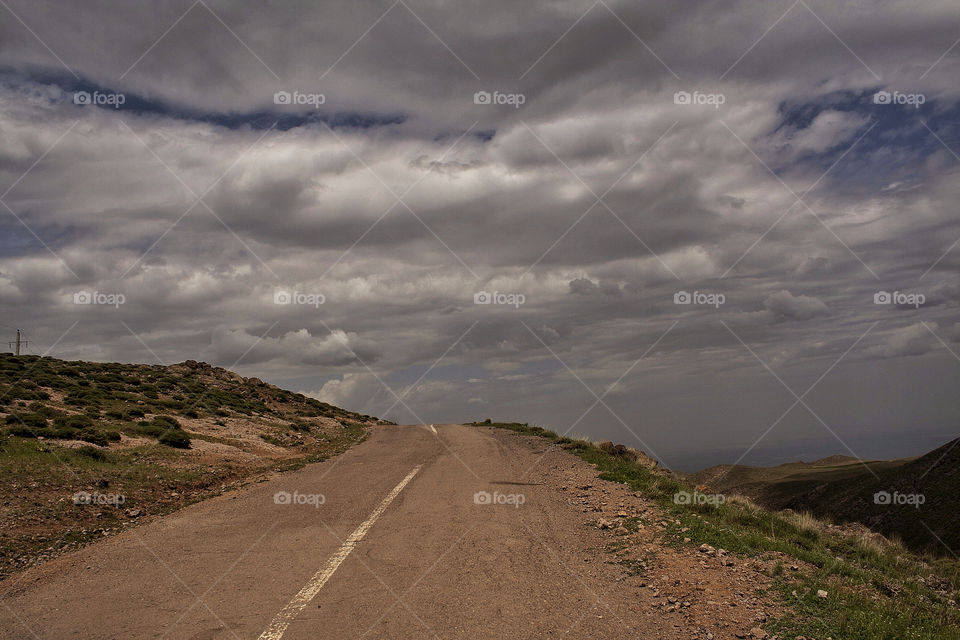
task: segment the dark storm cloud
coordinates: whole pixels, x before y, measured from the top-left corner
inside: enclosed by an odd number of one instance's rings
[[[891,434],[907,422],[936,436],[960,415],[958,403],[926,404],[910,390],[923,385],[947,398],[959,379],[958,341],[960,156],[958,71],[953,3],[892,3],[840,11],[828,3],[701,4],[680,9],[666,3],[488,3],[454,8],[443,3],[286,3],[255,11],[234,2],[134,5],[87,1],[66,19],[48,2],[10,2],[0,26],[0,195],[10,210],[0,206],[0,322],[24,325],[37,347],[62,357],[172,362],[195,357],[314,393],[325,400],[403,420],[522,419],[651,448],[668,463],[685,464],[720,446],[747,449],[793,400],[829,370],[810,398],[844,443],[806,413],[791,414],[762,444],[767,453],[801,440],[846,453],[846,441],[875,455],[907,455],[871,442],[868,428]],[[117,306],[73,304],[77,292],[124,296]],[[76,92],[123,97],[123,104],[75,105]],[[924,304],[875,301],[880,292],[924,295]],[[276,104],[275,93],[306,96],[301,103]],[[405,398],[400,405],[381,379]],[[474,304],[481,290],[493,301]]]

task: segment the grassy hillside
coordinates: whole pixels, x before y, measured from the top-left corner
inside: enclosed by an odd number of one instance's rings
[[[624,483],[657,502],[669,519],[661,538],[664,544],[697,546],[706,544],[744,556],[769,560],[774,586],[766,595],[781,602],[787,613],[764,624],[765,629],[776,637],[857,640],[960,640],[960,610],[957,606],[957,587],[960,582],[960,562],[953,556],[919,554],[881,537],[826,527],[815,519],[791,513],[777,513],[760,507],[746,498],[719,502],[677,501],[677,495],[689,495],[695,490],[669,473],[657,470],[644,458],[627,449],[557,436],[553,431],[516,423],[475,423],[475,425],[509,429],[519,433],[549,439],[596,466],[600,479]],[[818,597],[819,590],[827,591],[829,598]]]
[[[960,440],[954,440],[921,457],[896,466],[876,469],[877,478],[865,472],[855,479],[825,483],[809,493],[788,501],[785,507],[800,510],[807,510],[819,516],[839,522],[859,522],[888,536],[897,536],[913,548],[930,552],[951,553],[950,549],[960,550],[960,520],[956,512],[956,491],[960,483]]]
[[[774,510],[793,509],[838,523],[858,522],[889,537],[896,537],[915,550],[949,554],[949,549],[960,549],[960,520],[954,516],[953,493],[960,480],[960,444],[955,440],[919,458],[885,461],[861,461],[843,457],[810,463],[792,463],[771,468],[724,465],[707,469],[684,477],[693,485],[706,485],[712,492],[746,495],[763,506]]]
[[[336,454],[364,437],[367,427],[378,422],[374,417],[353,413],[205,363],[190,361],[168,367],[109,363],[68,362],[50,358],[0,354],[0,485],[3,497],[0,507],[0,577],[101,536],[109,535],[143,518],[163,514],[274,471],[293,468]]]

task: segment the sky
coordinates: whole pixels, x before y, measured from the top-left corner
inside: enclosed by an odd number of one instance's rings
[[[70,6],[43,0],[2,0],[0,14],[0,325],[10,341],[17,326],[30,342],[23,351],[70,359],[171,364],[198,359],[354,410],[404,423],[510,420],[640,448],[673,469],[691,470],[718,463],[776,464],[837,454],[886,459],[922,454],[960,435],[960,86],[960,12],[951,1],[842,3],[816,1],[660,3],[606,0],[551,3],[394,1],[240,3],[212,0],[135,3],[84,0]]]

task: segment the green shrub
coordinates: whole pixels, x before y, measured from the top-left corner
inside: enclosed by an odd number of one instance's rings
[[[168,430],[157,439],[159,443],[172,447],[185,449],[190,448],[190,438],[186,433],[180,430]]]
[[[20,425],[7,428],[6,431],[9,435],[28,438],[36,438],[37,435],[34,430],[27,427]]]
[[[64,403],[76,406],[85,406],[98,405],[104,398],[100,391],[93,389],[87,389],[85,390],[79,390],[69,393],[64,399]]]
[[[44,434],[55,439],[77,439],[80,429],[64,426],[55,426]]]
[[[170,429],[166,426],[161,426],[150,422],[142,421],[135,424],[131,429],[135,434],[158,437]]]
[[[52,418],[62,414],[58,411],[46,405],[39,402],[35,402],[30,404],[28,408],[30,412],[41,415],[46,418]]]
[[[162,426],[166,424],[167,428],[180,429],[182,428],[179,422],[174,418],[170,416],[162,415],[158,415],[153,418],[153,423]]]
[[[107,446],[109,441],[105,433],[99,430],[93,429],[83,429],[78,432],[77,438],[86,442],[100,446]]]
[[[93,420],[88,415],[80,414],[75,415],[61,416],[54,419],[54,426],[63,428],[82,429],[94,426]]]
[[[21,426],[34,429],[39,428],[43,428],[47,426],[47,418],[39,413],[26,413],[22,414],[9,414],[5,420],[7,424],[20,424]]]
[[[22,381],[18,384],[9,386],[5,396],[11,400],[23,400],[28,401],[45,400],[49,400],[50,396],[44,391],[35,389],[27,388],[25,384],[28,381]]]
[[[94,460],[101,461],[105,461],[109,458],[109,454],[104,450],[94,447],[84,446],[76,449],[76,453]]]

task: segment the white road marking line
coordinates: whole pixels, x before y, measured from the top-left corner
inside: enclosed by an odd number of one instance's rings
[[[438,433],[436,429],[433,424],[430,424],[429,427],[431,431],[432,431],[434,435],[437,435]]]
[[[320,569],[277,615],[263,633],[259,636],[259,640],[280,640],[291,622],[319,592],[325,584],[390,504],[419,471],[423,465],[418,465],[387,495],[365,521],[361,523],[341,545],[336,552],[329,560],[326,566]]]

